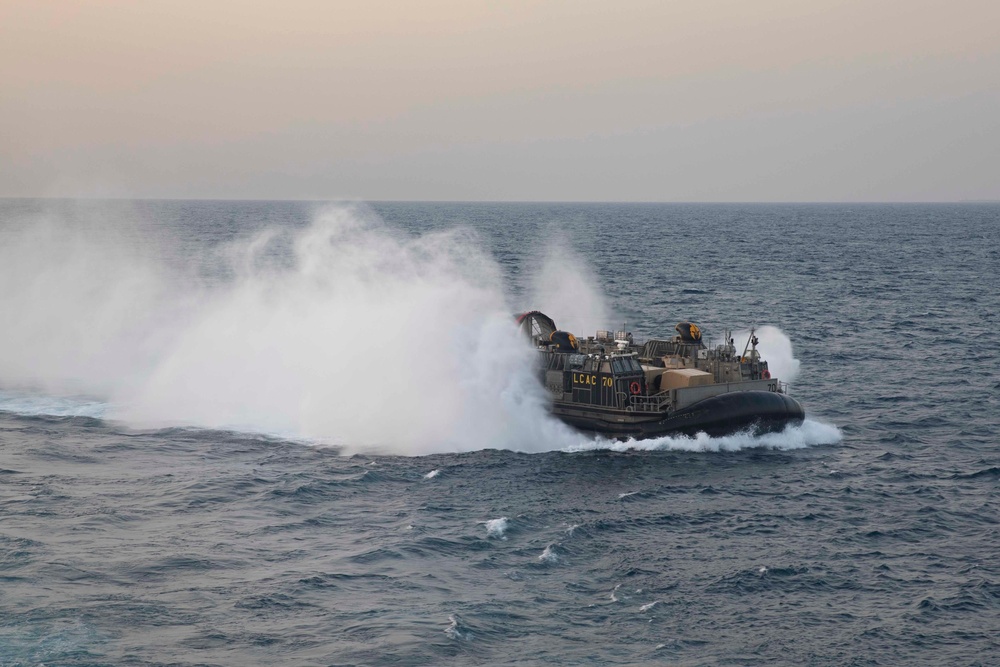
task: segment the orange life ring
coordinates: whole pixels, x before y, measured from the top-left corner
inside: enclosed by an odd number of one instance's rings
[[[641,384],[637,381],[633,381],[629,386],[630,392],[634,395],[639,394],[641,390]]]
[[[762,373],[762,377],[765,379],[770,379],[771,376],[768,369],[764,369]]]

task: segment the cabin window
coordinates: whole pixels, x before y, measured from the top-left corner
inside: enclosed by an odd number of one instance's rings
[[[631,357],[614,357],[611,361],[614,374],[617,375],[629,374],[642,371],[641,366],[635,358]]]

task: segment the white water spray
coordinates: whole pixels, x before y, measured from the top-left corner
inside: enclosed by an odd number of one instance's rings
[[[109,403],[107,416],[145,427],[188,425],[255,431],[341,445],[347,449],[410,454],[495,448],[541,451],[568,446],[579,437],[546,415],[546,395],[534,378],[532,351],[517,336],[495,264],[471,233],[456,230],[408,237],[368,213],[352,208],[332,208],[301,231],[271,230],[228,246],[218,259],[233,279],[207,283],[168,267],[138,245],[89,229],[86,235],[51,219],[12,231],[0,254],[3,283],[15,288],[2,291],[0,309],[18,316],[0,330],[0,381],[5,389],[20,388],[102,397]]]
[[[0,387],[40,390],[57,395],[83,394],[103,397],[135,388],[154,362],[158,347],[176,319],[184,300],[170,291],[179,287],[180,277],[168,278],[163,267],[136,240],[142,233],[134,219],[123,219],[114,224],[87,219],[70,224],[55,216],[41,216],[26,221],[4,222],[0,254],[0,312],[5,313],[0,328]]]
[[[759,341],[757,348],[764,360],[768,362],[769,371],[773,377],[785,382],[792,383],[798,375],[800,368],[800,362],[794,355],[791,341],[787,335],[777,327],[769,325],[765,325],[755,329],[754,334],[758,337]],[[733,334],[737,352],[741,354],[747,345],[750,337],[750,331],[742,331]]]
[[[539,270],[534,276],[530,297],[532,309],[541,311],[552,317],[560,328],[578,335],[592,335],[596,330],[610,328],[609,310],[601,293],[593,279],[587,263],[573,248],[568,238],[563,233],[553,232],[538,264]]]

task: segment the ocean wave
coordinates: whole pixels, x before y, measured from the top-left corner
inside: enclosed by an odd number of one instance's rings
[[[23,416],[82,417],[101,419],[106,415],[110,407],[107,403],[93,398],[78,396],[61,396],[36,393],[9,391],[0,391],[0,412],[7,412]]]

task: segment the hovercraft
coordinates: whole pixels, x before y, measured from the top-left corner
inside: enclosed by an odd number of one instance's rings
[[[598,331],[595,336],[579,338],[570,332],[559,330],[551,318],[536,310],[516,316],[520,330],[539,352],[539,375],[552,400],[551,410],[555,417],[580,430],[620,439],[641,439],[673,434],[695,435],[701,431],[713,437],[741,432],[762,433],[780,431],[788,425],[802,423],[805,414],[799,402],[788,395],[788,384],[773,376],[757,350],[758,340],[752,330],[741,354],[728,331],[722,344],[709,348],[703,343],[701,330],[695,323],[681,322],[675,326],[676,335],[668,339],[650,339],[639,343],[626,331]]]

